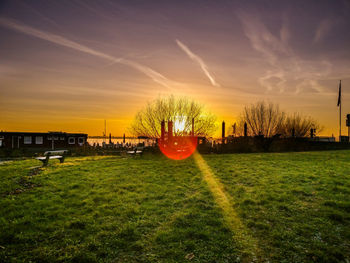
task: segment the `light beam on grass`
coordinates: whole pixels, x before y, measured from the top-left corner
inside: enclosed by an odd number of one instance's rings
[[[223,189],[224,189],[223,185],[220,182],[215,176],[206,162],[200,154],[196,151],[194,154],[194,159],[198,167],[202,173],[203,177],[207,184],[213,196],[215,201],[221,209],[225,222],[234,235],[234,239],[238,241],[238,246],[243,252],[243,256],[247,257],[247,260],[255,258],[258,253],[257,239],[255,239],[249,234],[247,229],[242,222],[233,208],[233,201],[228,198]]]

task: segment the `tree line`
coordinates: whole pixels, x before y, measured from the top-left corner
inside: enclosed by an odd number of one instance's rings
[[[244,134],[244,123],[246,123],[248,130],[247,129],[248,136],[257,136],[272,137],[278,135],[285,137],[304,137],[308,135],[312,129],[313,129],[319,132],[322,128],[318,121],[309,116],[306,116],[296,112],[294,113],[287,113],[280,109],[278,104],[275,104],[271,102],[260,101],[245,107],[244,108],[238,119],[238,126],[232,130],[239,136]]]
[[[149,103],[137,113],[131,125],[130,129],[133,135],[138,136],[146,136],[150,138],[160,138],[161,123],[163,120],[168,121],[173,121],[174,127],[174,133],[179,136],[189,134],[192,129],[192,119],[194,119],[194,135],[199,136],[208,137],[213,136],[217,129],[216,120],[218,119],[201,104],[193,100],[186,97],[176,97],[172,95],[168,97],[159,97]],[[273,137],[277,135],[287,137],[303,137],[307,136],[311,129],[322,130],[320,125],[314,118],[297,113],[288,114],[279,108],[279,105],[271,102],[259,101],[257,103],[245,106],[238,118],[238,121],[232,127],[230,133],[237,136],[244,136],[244,124],[247,124],[247,136],[256,136]]]

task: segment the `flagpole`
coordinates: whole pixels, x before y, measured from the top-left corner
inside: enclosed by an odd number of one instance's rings
[[[339,142],[341,142],[341,81],[340,79],[339,88],[339,103],[340,101],[339,106],[339,128],[340,126],[339,131]]]

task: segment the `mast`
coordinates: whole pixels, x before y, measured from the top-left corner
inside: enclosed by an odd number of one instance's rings
[[[339,88],[339,142],[341,142],[341,81],[340,79]]]
[[[104,120],[104,142],[106,142],[106,120]]]

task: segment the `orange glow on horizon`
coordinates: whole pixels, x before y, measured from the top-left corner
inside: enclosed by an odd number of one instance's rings
[[[0,14],[0,55],[2,59],[0,63],[0,131],[37,132],[57,131],[86,133],[90,136],[102,136],[104,129],[104,120],[107,120],[107,134],[114,136],[131,135],[129,128],[136,113],[146,104],[159,96],[186,96],[206,106],[217,118],[219,128],[222,121],[226,121],[226,134],[231,135],[232,126],[245,106],[264,99],[280,105],[282,110],[290,114],[297,113],[314,118],[325,128],[315,133],[320,136],[339,136],[339,110],[337,106],[338,80],[343,79],[342,134],[347,135],[348,131],[345,124],[346,114],[350,113],[349,69],[350,65],[347,30],[350,22],[343,10],[349,10],[337,2],[332,8],[324,9],[324,5],[305,4],[305,14],[299,12],[299,4],[273,5],[267,9],[262,3],[248,4],[228,0],[223,9],[223,3],[213,1],[210,6],[194,4],[190,1],[160,3],[151,0],[146,10],[144,6],[127,3],[102,3],[97,6],[90,3],[55,3],[54,8],[36,1],[24,4],[19,1],[5,1]],[[174,121],[174,133],[181,132],[183,124]],[[211,135],[215,138],[220,137],[221,128]],[[311,21],[308,9],[314,15]],[[336,9],[339,17],[333,17]]]

